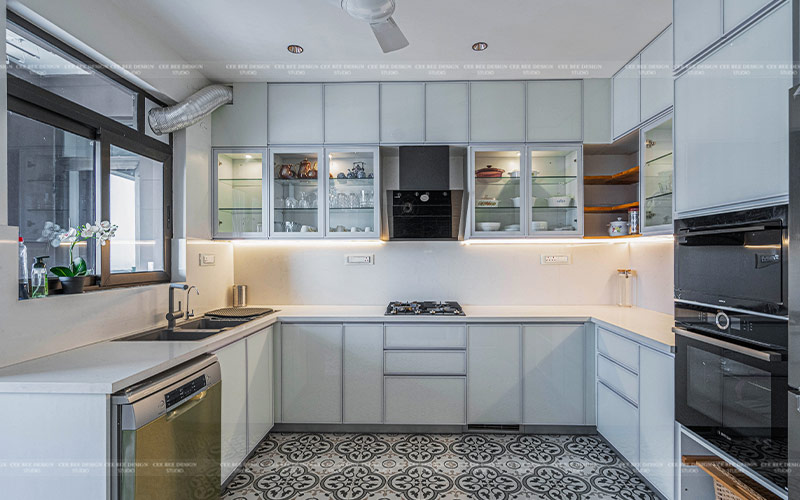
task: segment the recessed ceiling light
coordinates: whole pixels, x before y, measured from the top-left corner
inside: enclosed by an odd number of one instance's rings
[[[304,52],[304,48],[298,45],[292,44],[287,47],[288,51],[294,54],[300,54]]]
[[[483,51],[487,49],[489,45],[485,42],[477,42],[472,45],[472,49],[477,52]]]

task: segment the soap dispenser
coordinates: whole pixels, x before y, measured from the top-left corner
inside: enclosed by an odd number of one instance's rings
[[[45,259],[49,258],[49,256],[40,256],[35,258],[35,263],[33,264],[30,278],[31,298],[40,298],[48,296],[48,271]]]

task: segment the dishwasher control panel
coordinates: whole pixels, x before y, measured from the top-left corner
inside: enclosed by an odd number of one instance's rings
[[[166,409],[168,409],[205,388],[207,383],[205,374],[196,378],[165,394]]]

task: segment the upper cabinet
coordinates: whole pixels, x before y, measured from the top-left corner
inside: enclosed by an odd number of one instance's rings
[[[527,142],[562,142],[566,141],[577,142],[582,141],[582,80],[567,80],[565,81],[533,81],[527,83]]]
[[[212,185],[214,218],[211,223],[214,237],[258,238],[267,236],[267,232],[265,204],[267,183],[264,176],[266,170],[267,156],[265,148],[213,148],[212,153],[212,174],[215,181]]]
[[[771,3],[773,0],[724,0],[723,7],[723,29],[726,34],[743,22],[762,8]]]
[[[382,83],[380,93],[380,139],[382,143],[420,143],[425,141],[425,83]]]
[[[606,144],[612,142],[612,79],[588,79],[583,81],[583,140],[585,144],[595,143]]]
[[[425,138],[426,142],[453,143],[465,143],[469,141],[469,84],[465,82],[461,83],[442,82],[444,83],[426,83],[425,88]]]
[[[722,0],[674,0],[673,8],[674,16],[673,22],[674,32],[674,62],[676,67],[683,65],[718,39],[722,34]],[[740,3],[743,0],[732,0]]]
[[[672,74],[673,48],[673,33],[671,26],[663,32],[644,49],[641,54],[641,121],[644,122],[664,111],[673,105],[673,78]]]
[[[319,84],[271,84],[269,88],[268,111],[269,144],[320,144],[324,141],[323,122],[323,86]]]
[[[702,211],[732,210],[760,205],[785,202],[788,192],[789,142],[787,95],[792,83],[792,75],[779,69],[792,63],[792,5],[787,3],[741,33],[702,62],[708,68],[702,72],[688,71],[675,80],[675,211],[681,215]],[[743,61],[758,61],[765,66],[745,74],[737,74],[734,67]]]
[[[268,111],[268,84],[262,83],[238,83],[233,85],[233,103],[219,108],[212,114],[211,131],[212,146],[219,147],[241,147],[266,146],[268,142],[268,125],[267,121]]]
[[[641,220],[641,232],[647,234],[657,232],[672,233],[673,197],[673,134],[672,117],[670,116],[641,130],[640,137],[640,148],[641,198],[644,202],[643,216]]]
[[[324,108],[325,142],[335,144],[374,144],[379,142],[379,117],[380,99],[379,83],[337,83],[324,85]]]
[[[470,87],[470,141],[475,142],[525,142],[525,104],[526,82],[471,82]]]
[[[618,138],[630,131],[641,123],[640,104],[640,56],[638,55],[613,76],[613,138]]]

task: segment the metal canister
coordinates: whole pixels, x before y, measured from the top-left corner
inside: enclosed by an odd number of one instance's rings
[[[246,307],[247,303],[247,285],[233,285],[233,307]]]
[[[629,216],[629,234],[637,234],[640,232],[639,223],[639,208],[630,208],[628,212]]]

